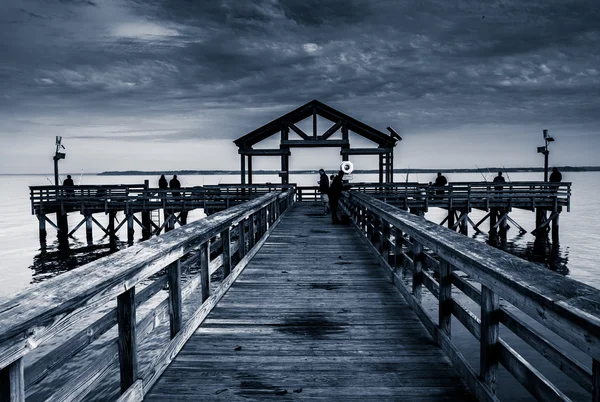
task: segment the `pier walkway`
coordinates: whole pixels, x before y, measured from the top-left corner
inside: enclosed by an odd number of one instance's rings
[[[385,276],[357,231],[350,226],[332,225],[330,216],[320,216],[321,204],[304,202],[295,204],[285,215],[247,267],[166,370],[145,399],[150,401],[179,400],[258,400],[274,398],[324,400],[469,400],[470,396],[455,370],[398,291]]]

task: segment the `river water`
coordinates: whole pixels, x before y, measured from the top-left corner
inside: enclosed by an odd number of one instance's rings
[[[67,249],[59,249],[54,230],[49,225],[46,251],[40,249],[37,220],[31,213],[28,185],[50,185],[48,177],[41,175],[0,175],[0,259],[0,275],[3,279],[0,289],[0,300],[35,283],[50,278],[110,253],[108,242],[99,228],[94,228],[94,247],[87,247],[84,227],[79,228]],[[560,224],[560,246],[552,248],[548,245],[540,247],[530,232],[535,227],[535,214],[529,211],[513,210],[511,217],[527,230],[527,234],[519,235],[515,227],[509,231],[506,251],[531,261],[541,263],[549,269],[600,289],[599,265],[600,257],[600,234],[594,214],[600,210],[600,172],[568,172],[563,174],[563,181],[573,182],[572,190],[571,211],[562,213]],[[155,187],[158,177],[136,176],[106,176],[84,175],[75,179],[75,184],[142,184],[146,179]],[[183,187],[238,182],[240,177],[236,175],[179,176]],[[572,398],[576,400],[586,400],[585,394],[568,379],[563,381],[550,368],[546,374],[547,364],[539,357],[544,373]],[[515,381],[504,380],[498,392],[501,399],[530,400],[526,394]],[[462,351],[467,351],[474,346],[475,339],[461,329],[453,330],[453,336]],[[458,174],[445,174],[449,181],[483,181],[481,174],[462,173]],[[290,181],[302,185],[315,185],[319,177],[315,175],[291,175]],[[508,177],[513,181],[532,181],[541,179],[541,173],[513,173]],[[427,219],[437,222],[443,221],[446,211],[433,208],[426,215]],[[431,174],[411,174],[410,181],[429,182],[436,178]],[[279,182],[278,177],[274,175],[254,176],[254,183]],[[83,216],[72,212],[69,216],[69,227],[73,229],[81,220]],[[354,175],[353,181],[377,181],[377,175]],[[188,222],[204,217],[200,210],[189,213]],[[98,213],[95,217],[103,226],[108,222],[107,216]],[[484,212],[473,211],[471,218],[476,222],[484,216]],[[120,239],[126,239],[126,228],[121,227]],[[141,230],[136,228],[136,241],[141,239]],[[396,181],[404,180],[404,175],[395,174]],[[480,228],[485,232],[490,228],[485,222]],[[476,239],[486,241],[482,235],[471,235]],[[467,356],[470,360],[475,361],[477,356]],[[489,181],[492,177],[492,173],[485,175]],[[534,355],[526,357],[536,362]],[[119,247],[126,247],[125,243],[119,243]],[[122,213],[116,219],[122,220]]]

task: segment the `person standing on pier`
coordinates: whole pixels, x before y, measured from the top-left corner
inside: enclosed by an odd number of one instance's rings
[[[337,215],[339,198],[340,199],[343,188],[343,179],[344,173],[341,169],[332,181],[329,190],[329,199],[331,208],[332,218],[332,223],[335,224],[341,223],[340,222]]]
[[[328,194],[330,185],[329,179],[322,168],[319,171],[320,176],[319,185],[319,191],[321,194],[321,200],[323,204],[324,210],[323,215],[330,213],[329,198]]]
[[[559,168],[554,167],[552,170],[552,172],[549,178],[549,181],[553,183],[560,183],[562,180],[562,175],[558,169]]]
[[[67,177],[63,182],[63,186],[68,187],[72,187],[74,186],[74,182],[71,177],[71,175],[67,175]],[[66,195],[68,196],[72,196],[74,195],[74,191],[73,189],[70,189],[66,190]]]
[[[169,185],[171,189],[180,189],[181,187],[181,185],[178,179],[177,180],[177,175],[174,175],[172,179],[170,181]],[[180,196],[180,192],[172,192],[173,197],[178,197]]]
[[[439,188],[446,186],[448,182],[447,183],[447,179],[443,176],[441,172],[437,172],[437,176],[434,185],[435,187],[439,187],[436,190],[436,194],[437,198],[443,198],[444,192],[445,192],[443,188]]]
[[[506,183],[506,182],[503,176],[503,173],[500,171],[497,176],[493,179],[493,183],[499,183],[503,184]],[[503,186],[501,185],[497,185],[496,187],[495,185],[495,190],[501,191],[502,189],[503,191]]]
[[[167,179],[166,180],[164,173],[160,178],[158,182],[158,185],[160,189],[166,189],[168,188],[168,184]]]

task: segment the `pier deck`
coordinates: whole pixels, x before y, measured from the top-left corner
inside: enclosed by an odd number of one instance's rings
[[[357,232],[348,226],[331,225],[330,216],[320,216],[320,206],[313,203],[298,203],[286,214],[254,258],[163,374],[144,400],[258,400],[271,398],[333,400],[460,400],[471,398],[459,376],[401,295],[385,276]]]

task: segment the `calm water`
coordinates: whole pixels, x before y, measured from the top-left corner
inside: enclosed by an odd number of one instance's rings
[[[0,184],[3,190],[0,195],[0,276],[4,279],[0,288],[0,299],[23,289],[33,283],[42,281],[110,253],[108,242],[99,228],[94,227],[94,246],[88,248],[83,227],[76,232],[68,250],[58,250],[54,228],[48,226],[48,246],[45,252],[40,251],[37,220],[31,213],[28,186],[50,184],[45,176],[0,176]],[[600,172],[595,172],[564,173],[564,181],[573,182],[572,191],[571,212],[562,212],[560,224],[560,245],[554,249],[549,246],[539,247],[534,244],[535,237],[528,233],[520,236],[515,228],[510,230],[507,251],[526,259],[544,264],[547,268],[600,289],[599,267],[600,255],[600,233],[596,221],[596,215],[600,209]],[[147,178],[152,185],[156,185],[157,177],[131,176],[75,176],[75,184],[141,184]],[[238,182],[239,176],[184,176],[179,178],[183,186]],[[563,390],[568,389],[568,395],[577,400],[584,397],[579,388],[568,380],[563,380],[538,357],[545,374]],[[477,356],[471,354],[475,340],[455,325],[453,331],[454,339],[470,360],[476,365]],[[527,394],[516,382],[504,379],[499,390],[499,396],[515,400],[528,400]],[[535,218],[534,213],[514,209],[510,216],[528,231],[534,230]],[[448,181],[482,181],[481,174],[447,174]],[[316,185],[317,175],[293,175],[290,180],[301,185]],[[509,179],[516,181],[541,179],[541,173],[511,173]],[[425,217],[436,222],[442,222],[446,211],[432,208]],[[415,174],[410,176],[410,181],[428,182],[434,180],[434,175]],[[75,227],[83,218],[77,213],[70,213],[69,218],[69,228]],[[278,176],[255,176],[255,182],[279,182]],[[376,175],[354,175],[354,181],[376,181]],[[199,210],[189,214],[189,222],[205,216]],[[471,218],[476,222],[484,216],[484,212],[473,211]],[[98,213],[95,217],[105,226],[108,217]],[[537,363],[535,356],[526,351],[522,354]],[[122,227],[120,238],[126,240],[126,228]],[[136,241],[141,237],[141,230],[136,227]],[[397,181],[404,180],[404,175],[395,175]],[[489,227],[484,224],[480,228],[486,232]],[[484,241],[483,236],[473,236],[479,240]],[[503,339],[508,331],[501,331]],[[122,213],[116,218],[122,221]],[[126,247],[122,242],[119,247]]]

